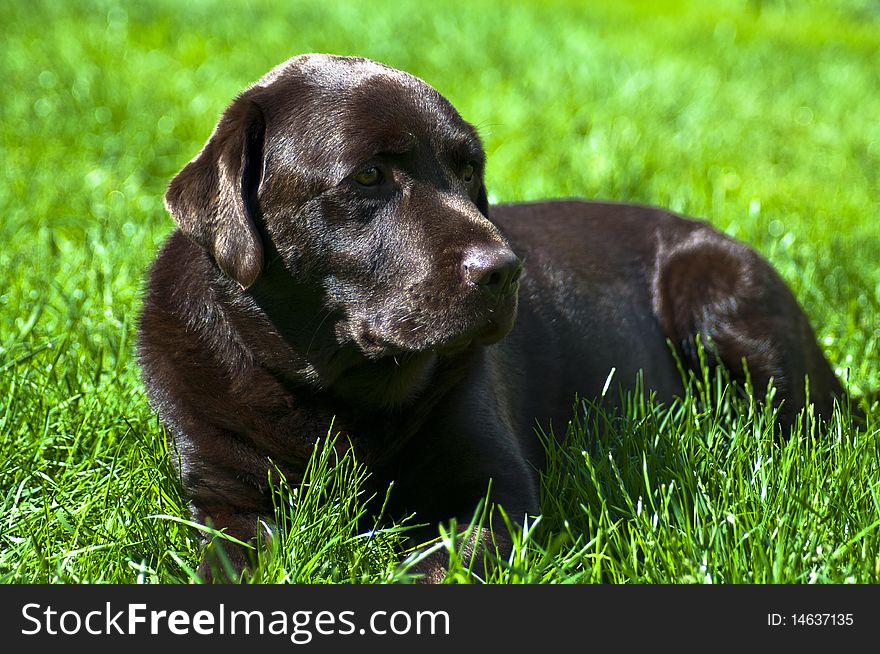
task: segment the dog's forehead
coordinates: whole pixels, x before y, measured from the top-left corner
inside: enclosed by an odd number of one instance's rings
[[[327,164],[334,176],[348,174],[347,167],[381,152],[407,151],[421,140],[428,140],[434,148],[464,151],[479,159],[480,145],[475,133],[446,99],[432,87],[417,77],[369,60],[327,55],[305,55],[290,60],[272,70],[252,87],[259,92],[272,93],[275,118],[281,126],[275,145],[293,148],[303,154],[316,157]]]
[[[428,86],[425,82],[407,73],[367,59],[332,55],[315,54],[299,55],[282,63],[270,71],[254,84],[255,87],[268,88],[274,84],[281,83],[287,78],[303,81],[310,86],[322,88],[328,91],[344,92],[352,90],[365,82],[379,78],[405,86]]]
[[[295,57],[275,67],[250,87],[251,92],[274,99],[272,104],[302,116],[302,110],[314,115],[330,114],[338,117],[347,110],[367,113],[370,108],[386,113],[430,114],[437,118],[460,120],[457,112],[439,92],[423,80],[406,72],[364,58],[312,54]]]

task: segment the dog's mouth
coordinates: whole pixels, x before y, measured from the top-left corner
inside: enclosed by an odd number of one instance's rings
[[[403,344],[382,337],[364,323],[360,332],[354,339],[360,350],[370,359],[376,359],[388,357],[396,357],[426,353],[433,353],[443,356],[452,356],[463,352],[473,345],[476,339],[471,335],[464,335],[433,343],[425,343]]]
[[[423,323],[414,323],[412,318],[383,324],[376,324],[370,320],[362,320],[353,338],[358,348],[370,359],[430,353],[446,357],[459,355],[475,345],[490,345],[499,341],[509,333],[514,323],[517,305],[515,293],[511,295],[487,314],[464,325],[453,325],[445,329],[440,325],[431,325],[434,329],[417,326]]]

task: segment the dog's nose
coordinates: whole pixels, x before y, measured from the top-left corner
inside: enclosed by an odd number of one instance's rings
[[[469,250],[462,261],[462,269],[466,283],[477,286],[485,293],[497,299],[507,293],[518,280],[522,271],[522,262],[509,248],[501,246]]]

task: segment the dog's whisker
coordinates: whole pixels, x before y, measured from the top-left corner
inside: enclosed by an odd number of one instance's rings
[[[306,357],[312,350],[312,347],[317,336],[320,330],[324,323],[332,314],[333,310],[328,308],[328,309],[323,310],[323,316],[321,320],[318,325],[313,332],[309,343],[306,349],[305,353]]]

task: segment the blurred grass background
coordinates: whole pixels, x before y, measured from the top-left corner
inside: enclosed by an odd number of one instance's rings
[[[0,578],[14,580],[175,578],[156,571],[173,559],[193,564],[198,555],[179,523],[145,518],[154,514],[187,515],[160,445],[161,433],[138,380],[132,347],[144,271],[173,224],[161,205],[166,182],[202,147],[222,109],[235,94],[280,61],[306,51],[366,56],[413,73],[436,87],[481,131],[489,157],[488,185],[493,202],[575,196],[657,204],[708,220],[767,254],[800,298],[832,363],[858,393],[880,385],[880,3],[875,0],[779,1],[768,0],[576,2],[320,2],[6,1],[0,70],[6,91],[0,102],[0,153],[5,173],[0,189],[0,510]]]

